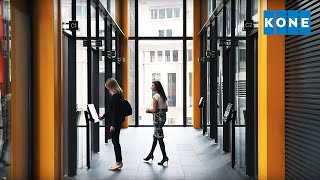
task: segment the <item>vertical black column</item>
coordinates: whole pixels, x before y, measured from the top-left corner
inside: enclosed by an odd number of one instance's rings
[[[67,76],[66,83],[63,84],[67,86],[67,104],[63,104],[67,112],[67,126],[67,134],[68,138],[67,143],[68,172],[67,170],[68,176],[75,176],[77,172],[77,132],[76,99],[76,31],[72,31],[72,35],[68,40],[67,59],[64,59],[67,70],[66,75]],[[72,20],[75,21],[76,19],[76,0],[72,0]]]
[[[234,106],[235,87],[235,60],[236,46],[235,27],[236,27],[235,22],[235,0],[231,0],[231,41],[230,58],[230,62],[229,69],[230,73],[229,80],[229,85],[230,91],[229,89],[229,94],[230,104],[231,102]],[[231,152],[232,160],[232,167],[236,166],[235,165],[235,123],[235,119],[232,123],[232,154]]]
[[[87,0],[87,75],[88,93],[88,104],[92,103],[91,94],[92,94],[90,84],[91,86],[91,76],[90,78],[91,72],[91,64],[92,54],[91,37],[91,1],[89,0]]]
[[[200,64],[200,95],[202,98],[203,96],[206,103],[207,101],[207,69],[207,65],[205,62]],[[206,122],[206,116],[207,114],[206,107],[207,106],[203,107],[203,112],[201,118],[202,118],[200,122],[201,124],[201,128],[205,128],[203,127],[207,124],[203,124],[203,122]],[[207,31],[205,31],[203,38],[204,58],[206,56],[207,46]]]
[[[138,127],[139,125],[139,97],[138,99],[139,91],[139,66],[138,62],[139,64],[138,58],[139,60],[139,53],[138,55],[139,49],[139,42],[138,35],[139,37],[138,28],[138,19],[139,21],[138,14],[138,0],[135,0],[135,95],[135,126]]]
[[[210,71],[211,69],[210,76],[210,100],[211,106],[210,104],[210,109],[209,111],[211,112],[210,119],[210,138],[217,140],[217,114],[217,62],[219,58],[217,51],[217,45],[216,41],[217,37],[217,25],[218,24],[214,23],[211,27],[210,44],[211,51],[215,53],[213,58],[211,59],[210,64]],[[216,17],[214,21],[215,23],[216,21]]]
[[[255,38],[253,34],[250,37],[251,31],[247,31],[246,34],[247,38],[246,39],[246,60],[247,58],[246,65],[246,111],[245,115],[246,135],[245,134],[246,142],[246,174],[249,176],[256,176],[255,163],[256,156],[257,154],[255,140],[256,135],[255,132],[255,127],[257,120],[255,116],[255,111],[256,99],[255,95],[257,92],[256,82],[255,79],[257,75],[255,72],[256,68],[255,67],[255,63],[254,52],[256,49],[254,45]],[[246,20],[252,20],[252,13],[251,0],[247,0]]]
[[[94,105],[98,113],[99,113],[99,69],[99,63],[101,56],[100,52],[99,51],[99,47],[96,47],[96,50],[93,51],[92,67],[91,76],[91,81],[92,95],[91,93],[92,102]],[[92,138],[92,146],[93,152],[98,152],[100,151],[99,144],[100,139],[99,132],[99,123],[94,123],[93,125]],[[95,41],[99,40],[99,10],[98,3],[92,5],[95,6],[96,6],[95,21],[96,19],[94,26],[96,26],[96,36]]]
[[[186,107],[186,99],[187,91],[186,93],[187,85],[186,79],[187,77],[187,42],[186,38],[187,30],[187,23],[186,18],[187,4],[186,0],[183,0],[183,127],[186,127],[187,122]]]
[[[229,50],[226,49],[226,46],[224,46],[223,49],[223,73],[223,82],[222,86],[223,90],[223,103],[224,107],[223,108],[223,112],[225,111],[227,106],[229,102],[229,58]],[[230,141],[229,143],[230,137],[229,122],[225,123],[224,121],[223,126],[223,149],[225,152],[229,152],[230,150]],[[227,11],[226,10],[226,6],[224,6],[223,9],[223,40],[226,40],[226,20],[227,22],[226,15]]]
[[[106,80],[112,77],[112,59],[111,55],[107,55],[112,53],[110,53],[112,49],[112,29],[111,24],[107,21],[109,20],[105,19],[105,55],[105,80]],[[112,138],[111,137],[110,130],[110,125],[108,120],[106,118],[105,120],[105,143],[108,143],[108,139]],[[108,91],[106,89],[105,94],[105,107],[106,114],[110,104],[111,98],[111,97]]]

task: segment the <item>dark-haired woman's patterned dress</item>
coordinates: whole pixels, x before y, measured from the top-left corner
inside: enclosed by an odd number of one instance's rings
[[[153,114],[154,131],[154,135],[152,135],[156,138],[164,138],[164,136],[163,129],[162,129],[166,121],[166,110],[159,109],[158,112],[154,113]]]

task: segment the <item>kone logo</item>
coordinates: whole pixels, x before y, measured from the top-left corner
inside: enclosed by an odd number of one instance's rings
[[[265,10],[264,13],[264,34],[267,35],[308,35],[311,33],[310,12],[309,10],[287,10],[289,11],[281,10]]]

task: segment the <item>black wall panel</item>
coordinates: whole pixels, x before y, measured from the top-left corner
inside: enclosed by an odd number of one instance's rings
[[[286,5],[286,10],[311,10],[311,35],[305,36],[286,36],[285,85],[285,157],[286,179],[291,180],[309,180],[320,179],[320,0],[287,0]]]

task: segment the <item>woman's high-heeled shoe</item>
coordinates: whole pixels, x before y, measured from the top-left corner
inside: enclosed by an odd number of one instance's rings
[[[152,153],[151,155],[149,154],[146,158],[142,158],[146,161],[150,161],[148,160],[152,159],[152,162],[154,157]]]
[[[120,165],[115,164],[115,165],[108,168],[108,170],[113,171],[119,170],[123,167],[123,163],[119,164]]]
[[[168,166],[168,161],[169,159],[170,158],[166,157],[162,159],[161,162],[158,162],[158,165],[163,165],[167,160],[167,164]]]

